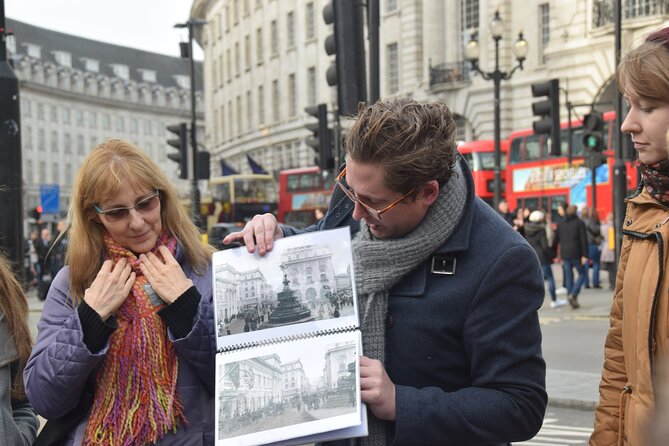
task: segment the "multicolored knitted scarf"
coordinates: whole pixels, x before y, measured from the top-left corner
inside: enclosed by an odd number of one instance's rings
[[[187,424],[182,404],[176,389],[178,363],[173,345],[169,342],[165,325],[157,312],[165,305],[153,306],[144,287],[149,283],[140,270],[138,257],[126,248],[119,245],[106,231],[103,237],[107,250],[106,258],[117,262],[123,257],[127,258],[136,274],[136,280],[128,297],[116,313],[118,327],[110,337],[108,352],[96,377],[96,390],[85,433],[83,445],[129,445],[152,444],[160,440],[168,431],[175,431],[180,424]],[[152,252],[160,257],[158,246],[165,245],[174,255],[176,248],[176,239],[163,229]]]
[[[651,196],[651,197],[665,205],[669,205],[669,158],[656,163],[648,165],[641,163],[637,164],[643,180],[646,189]]]

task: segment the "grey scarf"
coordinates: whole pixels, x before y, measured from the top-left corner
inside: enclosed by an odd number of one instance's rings
[[[466,182],[456,161],[451,178],[440,190],[439,196],[417,227],[401,238],[379,240],[374,238],[363,219],[360,230],[352,242],[355,278],[363,346],[363,355],[385,362],[385,320],[387,315],[389,290],[431,255],[452,233],[464,210],[467,192]],[[364,446],[386,446],[385,423],[368,411],[368,420],[369,436],[361,439],[359,443]]]

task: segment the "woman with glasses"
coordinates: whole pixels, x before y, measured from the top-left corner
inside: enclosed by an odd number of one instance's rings
[[[68,217],[68,241],[65,266],[56,276],[49,291],[38,327],[40,332],[24,373],[27,395],[38,413],[49,420],[41,436],[63,441],[65,445],[129,444],[190,445],[214,444],[214,336],[210,258],[214,248],[201,244],[199,233],[180,204],[174,186],[150,158],[129,142],[113,139],[97,146],[84,161],[75,179]]]

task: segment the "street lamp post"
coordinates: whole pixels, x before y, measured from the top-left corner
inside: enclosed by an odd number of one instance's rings
[[[191,201],[191,213],[193,222],[200,228],[202,224],[200,217],[200,194],[198,185],[198,181],[200,176],[198,169],[198,148],[196,126],[196,108],[195,85],[195,76],[193,52],[193,27],[207,24],[206,20],[194,18],[190,18],[187,22],[174,25],[175,28],[188,28],[188,50],[190,83],[191,115],[190,141],[191,139],[191,156],[188,165],[192,166]]]
[[[499,70],[499,43],[502,37],[503,29],[503,23],[497,10],[490,24],[490,29],[492,37],[495,43],[495,66],[493,71],[489,72],[482,71],[478,65],[480,48],[478,42],[476,32],[472,33],[471,37],[465,48],[465,58],[471,63],[472,69],[478,73],[486,80],[493,80],[494,86],[494,205],[496,209],[501,199],[501,152],[500,143],[501,139],[500,130],[500,85],[501,81],[510,79],[515,71],[523,68],[523,63],[526,57],[528,49],[528,45],[521,31],[514,46],[514,53],[518,63],[509,73]]]

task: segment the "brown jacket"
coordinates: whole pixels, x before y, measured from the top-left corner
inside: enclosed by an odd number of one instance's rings
[[[654,384],[651,377],[657,361],[669,357],[669,317],[669,274],[666,274],[669,236],[669,208],[652,199],[645,190],[628,200],[626,215],[623,224],[623,241],[614,297],[610,315],[610,325],[605,344],[605,357],[599,390],[600,401],[595,414],[595,427],[589,444],[599,446],[622,445],[638,446],[647,444],[645,437],[654,404]]]

